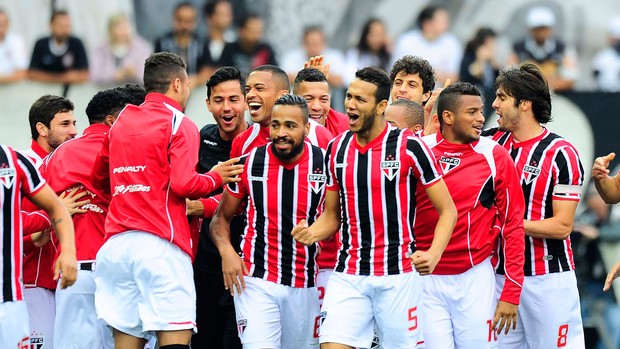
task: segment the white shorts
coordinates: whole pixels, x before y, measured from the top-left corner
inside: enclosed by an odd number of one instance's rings
[[[329,280],[326,295],[321,313],[322,321],[320,332],[320,343],[337,343],[355,347],[367,347],[373,340],[373,331],[376,322],[378,335],[384,348],[399,348],[408,349],[425,347],[422,332],[421,310],[422,280],[416,271],[404,274],[383,276],[367,276],[351,275],[338,272],[332,273]]]
[[[508,335],[498,334],[499,348],[512,348],[547,349],[554,348],[581,349],[585,348],[585,343],[577,285],[574,271],[554,273],[536,276],[525,276],[518,313],[518,321],[516,330],[511,329]],[[496,296],[498,297],[503,287],[505,279],[504,275],[496,275]]]
[[[189,256],[173,244],[153,234],[136,231],[130,231],[112,237],[104,243],[97,255],[95,278],[96,287],[95,304],[98,317],[114,328],[135,337],[150,338],[157,331],[195,330],[196,299],[191,260]]]
[[[59,284],[56,293],[56,316],[54,328],[54,346],[56,349],[73,348],[91,348],[96,349],[111,348],[114,344],[111,330],[109,330],[103,321],[98,320],[95,305],[95,290],[94,271],[81,269],[89,268],[94,270],[95,263],[78,263],[78,276],[76,282],[71,286],[65,289],[61,289]]]
[[[244,349],[265,348],[281,348],[318,349],[318,344],[319,305],[316,287],[308,288],[296,288],[282,285],[254,277],[244,276],[246,288],[241,295],[235,294],[234,300],[238,331]]]
[[[30,348],[30,344],[29,335],[30,331],[27,307],[26,303],[23,301],[10,301],[0,303],[0,348]]]
[[[329,278],[333,272],[333,269],[326,269],[322,270],[319,270],[317,278],[317,288],[319,300],[319,306],[322,307],[323,302],[326,292],[327,286],[329,279]]]
[[[54,291],[45,288],[37,287],[25,289],[24,297],[28,310],[28,314],[30,322],[30,326],[31,342],[44,345],[42,347],[53,349],[53,340],[55,312],[55,300]]]
[[[488,259],[463,273],[455,275],[431,275],[422,277],[424,286],[422,301],[424,305],[423,312],[423,326],[426,349],[451,349],[455,348],[468,349],[498,348],[492,328],[492,322],[494,313],[495,273],[490,261]]]

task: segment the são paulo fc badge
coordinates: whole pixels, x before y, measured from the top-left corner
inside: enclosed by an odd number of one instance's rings
[[[321,191],[326,182],[327,178],[325,174],[322,174],[322,170],[317,168],[314,172],[315,173],[308,174],[308,184],[311,189],[315,194],[319,194]]]
[[[382,170],[384,174],[387,178],[390,181],[394,179],[400,168],[400,162],[398,161],[382,161],[380,165]]]
[[[30,337],[29,340],[29,344],[28,349],[41,349],[44,347],[45,341],[43,335],[37,334],[33,332]]]
[[[444,174],[455,168],[460,165],[460,163],[461,159],[457,158],[441,156],[439,160],[441,166]]]
[[[15,177],[15,173],[16,173],[14,168],[10,168],[7,164],[2,164],[2,166],[0,166],[0,182],[5,188],[10,189],[13,183],[13,181]]]
[[[247,325],[247,319],[241,319],[237,321],[237,325],[238,333],[240,336],[242,335]]]
[[[523,169],[523,177],[526,184],[530,184],[540,173],[540,169],[536,167],[528,165],[525,165]]]

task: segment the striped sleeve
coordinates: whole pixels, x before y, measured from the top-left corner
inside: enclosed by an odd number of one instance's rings
[[[339,190],[339,185],[336,180],[335,163],[335,158],[331,155],[336,155],[333,151],[336,146],[334,140],[328,144],[325,155],[326,169],[326,190]]]
[[[23,173],[25,180],[22,184],[22,191],[25,195],[32,196],[45,185],[45,181],[30,159],[17,152],[17,162],[19,167]]]
[[[584,177],[584,171],[577,152],[575,148],[571,146],[566,146],[559,149],[554,160],[554,176],[553,199],[561,200],[580,201]]]
[[[442,173],[431,150],[428,147],[419,137],[411,136],[406,138],[407,145],[406,149],[407,157],[411,160],[415,176],[419,179],[424,187],[427,187],[433,184],[437,181],[442,178]]]

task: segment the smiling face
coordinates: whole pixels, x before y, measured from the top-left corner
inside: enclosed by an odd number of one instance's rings
[[[252,121],[255,123],[259,123],[264,127],[268,126],[270,122],[272,114],[272,110],[276,100],[286,92],[285,90],[279,90],[272,78],[272,73],[268,71],[253,71],[248,77],[245,88],[246,94],[246,101]]]
[[[292,105],[278,105],[273,108],[273,113],[270,125],[271,148],[275,156],[280,160],[288,163],[296,161],[301,157],[304,147],[304,141],[309,129],[309,123],[305,122],[305,118],[303,114],[303,110],[298,106]]]
[[[220,83],[212,87],[210,97],[207,101],[208,110],[212,113],[220,131],[223,140],[232,140],[236,135],[244,130],[244,112],[246,108],[245,99],[239,80],[228,80]]]
[[[423,82],[418,73],[408,74],[401,70],[395,77],[393,82],[391,95],[392,101],[403,99],[412,101],[422,105],[423,101],[427,100],[430,95],[430,92],[423,92]]]
[[[73,138],[77,135],[77,131],[75,127],[76,123],[72,110],[65,112],[58,112],[50,122],[50,127],[48,128],[44,126],[44,134],[46,137],[47,143],[51,149],[55,149],[63,143]]]
[[[297,85],[294,92],[305,99],[308,105],[309,113],[309,118],[324,126],[326,118],[330,110],[330,105],[331,97],[328,84],[326,81],[312,82],[304,81]]]
[[[445,130],[446,138],[450,137],[449,141],[460,144],[467,144],[479,140],[485,119],[482,113],[483,109],[483,104],[481,96],[465,95],[461,95],[459,106],[454,114],[447,111],[443,113],[451,113],[452,121],[451,125],[445,125],[446,129]]]

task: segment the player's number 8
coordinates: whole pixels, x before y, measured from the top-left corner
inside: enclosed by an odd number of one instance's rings
[[[567,337],[569,328],[569,324],[564,324],[559,327],[558,333],[557,346],[558,348],[567,346]]]

